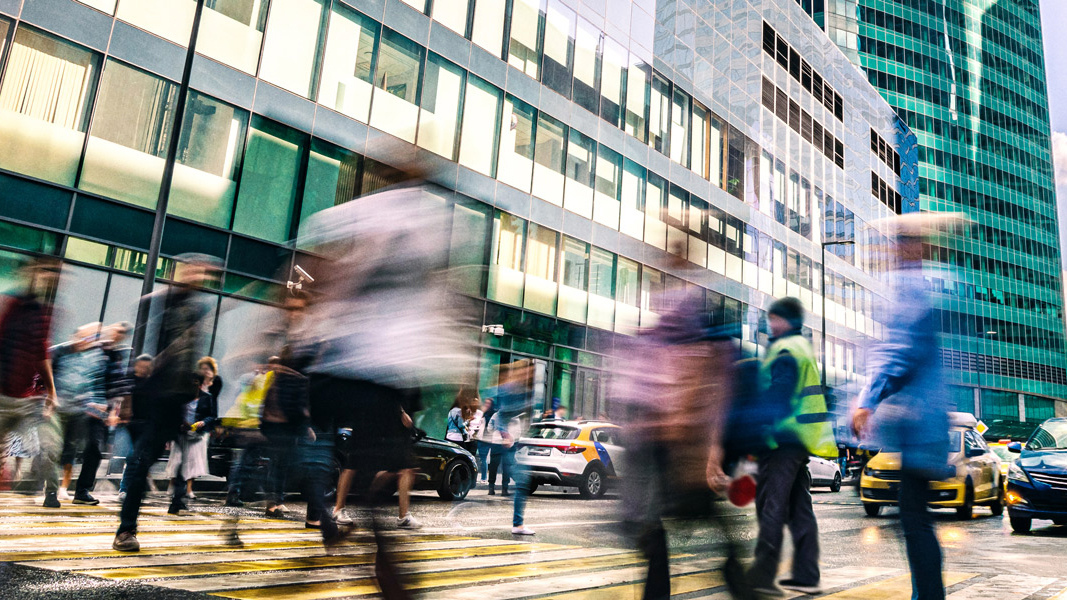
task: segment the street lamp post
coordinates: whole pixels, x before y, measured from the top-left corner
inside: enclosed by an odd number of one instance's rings
[[[821,243],[821,278],[822,312],[821,317],[822,335],[822,358],[821,381],[824,393],[826,392],[827,380],[827,345],[826,341],[827,333],[826,310],[826,268],[825,264],[826,260],[826,248],[829,246],[851,246],[855,244],[854,240],[847,240],[843,241],[827,241]]]

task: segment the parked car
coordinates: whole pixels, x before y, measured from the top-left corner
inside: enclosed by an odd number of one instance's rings
[[[1067,418],[1050,418],[1038,427],[1024,445],[1014,442],[1008,445],[1009,450],[1020,455],[1008,469],[1007,499],[1009,520],[1013,530],[1020,533],[1030,532],[1033,519],[1048,519],[1059,525],[1067,525]]]
[[[838,463],[821,457],[811,456],[807,466],[811,479],[811,487],[829,487],[832,492],[839,492],[842,484],[842,477]]]
[[[620,427],[604,421],[561,421],[551,420],[533,424],[525,436],[519,439],[516,461],[531,472],[531,491],[541,484],[558,486],[577,487],[580,494],[586,498],[600,498],[606,493],[610,481],[618,477],[624,451],[619,442]]]

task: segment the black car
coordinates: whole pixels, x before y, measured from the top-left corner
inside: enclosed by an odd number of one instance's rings
[[[462,500],[474,486],[477,470],[475,457],[465,449],[452,442],[428,437],[424,431],[415,428],[413,432],[416,470],[414,490],[435,490],[442,499],[453,501]],[[244,435],[232,433],[212,441],[209,450],[209,472],[214,476],[228,478],[236,449],[245,445],[250,438],[255,440],[255,432],[248,432]],[[269,467],[269,461],[262,457],[253,462],[252,468],[259,472],[248,478],[250,482],[263,481],[263,475]],[[299,491],[301,487],[299,478],[291,478],[287,487],[292,491]],[[249,499],[254,496],[256,489],[245,489],[242,496]],[[345,433],[338,435],[338,448],[343,447]],[[338,473],[343,460],[339,454],[337,460]]]
[[[1025,445],[1015,442],[1008,445],[1009,451],[1019,453],[1019,458],[1009,467],[1006,499],[1011,526],[1015,532],[1025,533],[1030,531],[1033,519],[1048,519],[1059,525],[1067,525],[1067,418],[1050,418],[1035,430]]]

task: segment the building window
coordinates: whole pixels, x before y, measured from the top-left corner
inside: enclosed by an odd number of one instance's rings
[[[324,26],[324,0],[272,0],[269,20],[262,53],[259,77],[282,88],[306,98],[310,98],[313,75],[317,66]]]
[[[248,113],[191,90],[187,99],[168,209],[169,213],[219,227],[228,227],[236,188],[236,175],[242,153],[248,119]]]
[[[709,176],[708,163],[708,131],[710,120],[710,112],[698,102],[693,101],[691,130],[692,134],[691,146],[692,150],[691,159],[691,169],[706,180]]]
[[[456,160],[456,136],[458,129],[460,114],[460,106],[466,72],[436,54],[430,53],[424,70],[420,103],[418,133],[418,145],[450,160]]]
[[[444,25],[461,36],[465,36],[466,32],[470,0],[433,0],[432,11],[431,15],[434,20]]]
[[[197,40],[197,52],[250,74],[255,74],[259,58],[269,2],[263,0],[221,0],[206,3],[201,17],[200,30]]]
[[[666,251],[666,224],[664,220],[666,211],[667,193],[667,184],[665,180],[652,172],[648,172],[645,197],[645,229],[644,242]]]
[[[593,219],[613,229],[619,229],[620,209],[620,202],[622,187],[622,156],[602,145],[598,148],[596,168]]]
[[[411,41],[390,30],[385,30],[382,36],[375,80],[375,87],[371,112],[371,125],[408,142],[414,143],[418,110],[416,103],[423,48]]]
[[[101,11],[109,15],[113,14],[117,0],[76,0],[81,3]]]
[[[504,24],[506,9],[506,0],[475,0],[474,16],[471,32],[471,41],[478,45],[497,58],[502,58]]]
[[[536,138],[536,145],[533,184],[533,195],[559,206],[563,205],[565,150],[566,129],[563,124],[540,112],[538,119]]]
[[[601,84],[600,115],[606,121],[616,127],[624,127],[623,110],[624,102],[623,91],[625,87],[627,75],[626,63],[627,59],[627,52],[623,47],[606,36],[603,40],[603,55],[601,63]]]
[[[596,141],[571,127],[569,134],[566,168],[567,178],[565,192],[564,208],[576,213],[586,218],[592,218],[592,214],[594,179],[594,163],[596,147]]]
[[[190,38],[196,3],[188,0],[123,0],[117,7],[117,18],[162,37],[180,46],[187,46]]]
[[[724,132],[726,125],[718,118],[712,114],[710,118],[708,146],[708,163],[709,167],[708,178],[714,186],[724,189],[724,162],[725,154],[724,150],[725,138]]]
[[[589,267],[589,245],[581,241],[564,236],[562,250],[562,263],[557,316],[566,319],[582,323],[586,323],[588,306],[587,280]]]
[[[557,290],[556,277],[557,249],[560,235],[552,230],[530,222],[526,251],[525,278],[525,290],[522,304],[524,308],[552,315],[556,314],[556,302]]]
[[[318,102],[341,113],[354,118],[364,123],[368,123],[373,85],[373,66],[378,47],[380,28],[377,23],[340,3],[335,3],[331,12],[324,58],[319,80]]]
[[[300,224],[317,212],[342,204],[356,197],[359,192],[361,157],[353,152],[332,145],[317,139],[313,139],[311,146],[300,211]]]
[[[635,54],[631,54],[629,68],[626,75],[625,131],[639,141],[646,142],[647,138],[649,111],[650,77],[650,68],[639,59]]]
[[[575,31],[577,18],[574,12],[565,6],[558,0],[549,0],[544,33],[544,50],[542,82],[547,86],[567,98],[571,98],[572,69],[574,53]]]
[[[534,135],[537,120],[536,109],[509,95],[505,97],[500,136],[500,152],[497,176],[498,180],[527,193],[531,191],[535,152]]]
[[[639,325],[640,311],[640,288],[639,265],[635,261],[619,256],[616,263],[616,304],[615,331],[622,333],[633,333]]]
[[[73,186],[95,90],[99,58],[95,53],[22,26],[15,34],[0,94],[0,140],[0,167],[68,186]]]
[[[536,80],[540,77],[541,52],[542,44],[540,33],[545,10],[545,0],[511,0],[510,41],[508,55],[508,63]]]
[[[178,86],[167,81],[109,59],[103,71],[93,120],[79,182],[80,189],[153,209],[157,203],[171,131]]]
[[[474,76],[469,76],[467,84],[464,105],[464,111],[459,158],[460,164],[493,178],[498,145],[497,125],[500,121],[502,92],[488,83]]]
[[[599,113],[599,106],[600,102],[597,81],[599,56],[601,52],[601,31],[583,19],[578,22],[574,61],[574,80],[573,84],[574,100],[577,104],[595,115]]]
[[[670,158],[675,162],[688,168],[690,166],[689,143],[690,97],[676,87],[673,97],[673,109],[671,115],[671,132],[670,136],[671,144]]]
[[[456,202],[453,208],[452,227],[449,254],[449,277],[455,291],[473,296],[481,296],[483,292],[483,285],[485,273],[485,255],[491,208],[477,202],[469,205]]]
[[[671,102],[670,83],[653,71],[650,100],[649,135],[648,142],[651,147],[665,155],[669,155],[669,147],[668,140],[670,124],[670,114]]]
[[[615,267],[613,254],[599,248],[593,247],[590,254],[589,273],[588,322],[590,326],[608,330],[613,329],[615,308],[614,295],[614,283]]]
[[[627,159],[624,163],[621,203],[620,222],[620,231],[638,240],[643,239],[645,217],[644,213],[645,199],[645,169],[637,164]]]
[[[253,116],[251,132],[243,162],[233,227],[234,231],[267,240],[281,243],[290,239],[291,217],[298,187],[298,180],[302,159],[308,143],[306,135],[257,116]]]
[[[523,280],[522,263],[526,225],[525,221],[510,214],[497,211],[494,222],[487,293],[488,299],[516,306],[522,306]]]
[[[643,265],[641,269],[641,289],[640,294],[641,324],[643,328],[652,327],[656,325],[664,308],[663,304],[665,287],[664,274],[657,270]]]

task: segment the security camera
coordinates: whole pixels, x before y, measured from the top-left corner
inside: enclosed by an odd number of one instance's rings
[[[489,333],[497,337],[501,337],[506,334],[503,325],[497,324],[492,325],[486,325],[481,328],[482,333]]]
[[[304,282],[314,283],[315,279],[302,268],[298,265],[294,265],[293,269],[298,274],[298,281],[295,282],[291,281],[287,281],[287,289],[291,291],[296,290],[302,290]]]
[[[294,269],[301,278],[306,280],[310,283],[314,283],[315,279],[309,274],[299,265],[294,265]]]

